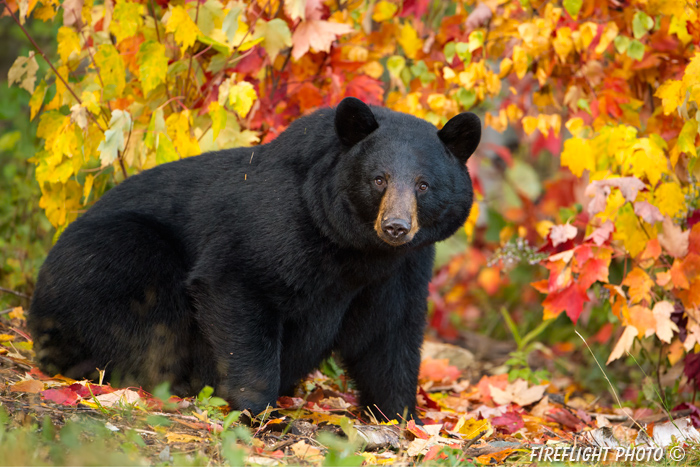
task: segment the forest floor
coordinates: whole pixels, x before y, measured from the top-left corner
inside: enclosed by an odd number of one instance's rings
[[[511,346],[477,337],[476,348],[489,349],[490,359],[449,343],[425,342],[417,400],[423,427],[411,422],[388,422],[379,413],[367,414],[357,407],[357,393],[332,358],[300,384],[294,397],[283,397],[263,414],[229,411],[224,402],[205,388],[197,398],[182,399],[169,395],[165,386],[149,394],[138,388],[120,388],[43,375],[33,363],[32,342],[26,331],[23,309],[18,308],[0,318],[0,465],[363,465],[485,465],[505,463],[511,465],[700,465],[700,434],[692,425],[700,422],[697,409],[690,405],[670,413],[654,407],[620,408],[602,402],[613,398],[584,393],[573,381],[561,377],[536,385],[498,373]]]

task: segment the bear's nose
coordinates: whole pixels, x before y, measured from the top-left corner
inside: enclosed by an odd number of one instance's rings
[[[399,239],[404,236],[409,232],[410,228],[410,223],[406,220],[395,218],[390,218],[382,221],[382,231],[390,237],[394,239]]]

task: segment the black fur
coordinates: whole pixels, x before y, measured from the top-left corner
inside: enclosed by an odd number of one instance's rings
[[[274,141],[262,146],[221,151],[166,164],[131,177],[104,195],[90,210],[67,228],[50,253],[40,272],[28,320],[41,370],[75,377],[95,377],[95,368],[107,369],[107,377],[122,384],[152,386],[167,379],[180,394],[196,393],[203,385],[211,385],[236,408],[260,411],[286,392],[333,351],[337,351],[361,392],[363,405],[377,406],[385,415],[414,414],[416,385],[435,242],[451,236],[467,218],[472,202],[472,186],[465,165],[449,152],[430,123],[382,108],[369,108],[356,99],[340,105],[364,117],[347,123],[334,109],[324,109],[296,121]],[[419,230],[410,242],[394,247],[381,240],[374,228],[383,194],[374,181],[379,174],[392,183],[428,182],[429,190],[406,192],[416,197]],[[468,120],[449,130],[449,144],[454,144],[458,129],[471,138],[479,121]],[[367,133],[367,111],[378,127]]]

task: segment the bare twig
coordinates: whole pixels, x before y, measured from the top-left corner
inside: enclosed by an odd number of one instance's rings
[[[0,287],[0,292],[12,294],[22,298],[29,299],[30,297],[29,295],[19,292],[9,289],[2,287]]]

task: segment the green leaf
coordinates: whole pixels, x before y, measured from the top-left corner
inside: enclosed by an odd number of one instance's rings
[[[136,35],[143,26],[143,16],[145,9],[143,5],[136,2],[121,1],[116,3],[113,11],[112,18],[109,28],[110,32],[115,35],[117,44],[128,37]]]
[[[146,146],[151,149],[155,149],[158,134],[162,133],[166,133],[167,129],[165,121],[162,107],[159,107],[152,113],[147,132],[144,142]]]
[[[631,41],[627,50],[627,55],[631,58],[640,61],[642,60],[645,52],[645,46],[639,40],[635,39]]]
[[[406,61],[404,57],[397,55],[393,55],[387,59],[386,67],[390,74],[395,77],[400,77],[401,72],[405,69]]]
[[[256,23],[256,35],[260,35],[264,37],[262,44],[270,59],[270,63],[274,63],[275,59],[281,50],[292,46],[292,35],[286,22],[278,17],[268,22],[260,20]]]
[[[642,11],[637,11],[634,16],[632,24],[633,28],[633,34],[636,39],[639,39],[646,35],[648,31],[652,29],[654,25],[654,20],[652,18]]]
[[[228,13],[224,19],[222,26],[222,29],[226,36],[230,45],[234,45],[233,42],[238,29],[238,18],[242,10],[242,8],[238,6],[234,6]]]
[[[698,133],[698,121],[694,120],[687,120],[685,123],[679,135],[677,142],[678,148],[683,152],[692,157],[697,157],[697,153],[695,145],[696,137]]]
[[[159,165],[165,163],[174,161],[179,159],[179,155],[178,155],[172,142],[167,135],[163,134],[159,134],[157,139],[156,162]],[[207,387],[205,387],[200,394],[201,395]]]
[[[621,35],[618,35],[614,40],[614,45],[617,52],[621,54],[626,52],[628,48],[631,41],[629,37]]]
[[[123,60],[116,47],[112,44],[108,43],[99,46],[97,52],[94,57],[95,62],[100,71],[100,75],[104,84],[104,92],[103,99],[107,100],[120,97],[125,87],[125,80],[126,72]]]
[[[573,19],[576,19],[580,11],[583,4],[583,0],[564,0],[563,5],[565,9]]]
[[[209,114],[212,120],[213,139],[216,140],[221,130],[226,127],[227,117],[227,112],[224,107],[220,106],[217,102],[211,104]]]
[[[445,44],[443,51],[447,64],[451,63],[456,53],[456,47],[454,42],[449,42]]]
[[[217,21],[221,22],[223,15],[223,5],[217,0],[207,0],[205,3],[200,5],[198,16],[195,8],[189,11],[190,15],[194,14],[197,19],[197,25],[203,35],[207,36],[211,34],[215,28]]]
[[[484,32],[479,30],[470,33],[469,38],[469,51],[472,52],[478,49],[483,46],[485,38]]]
[[[147,95],[159,85],[165,82],[167,74],[168,62],[165,46],[155,41],[148,41],[141,44],[137,57],[139,68],[140,79],[144,94]]]
[[[457,55],[460,59],[465,65],[471,63],[471,59],[470,44],[461,42],[455,45],[455,50]]]
[[[590,115],[592,115],[592,111],[591,111],[589,103],[586,99],[582,98],[579,98],[577,102],[577,107],[582,110],[584,110]]]
[[[119,151],[123,151],[125,147],[124,132],[131,130],[132,122],[129,112],[120,110],[113,110],[110,122],[110,127],[105,133],[105,138],[98,147],[98,151],[100,154],[101,166],[105,167],[111,164],[117,159]]]
[[[464,110],[468,110],[475,104],[476,100],[476,92],[472,89],[468,90],[464,88],[460,88],[456,95],[458,100],[464,109]]]

